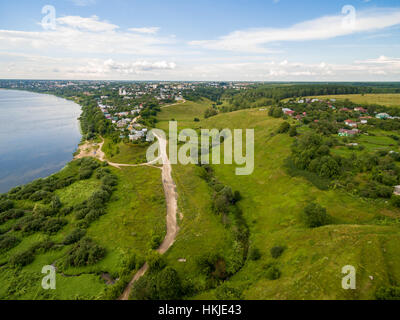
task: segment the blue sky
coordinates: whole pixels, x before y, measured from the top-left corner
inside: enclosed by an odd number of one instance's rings
[[[32,1],[24,0],[8,1],[0,0],[0,78],[68,79],[164,80],[333,81],[400,81],[400,2],[396,0],[311,1],[279,0],[218,0],[176,1],[98,0]],[[50,27],[42,24],[42,7],[51,5],[55,9],[54,23]]]

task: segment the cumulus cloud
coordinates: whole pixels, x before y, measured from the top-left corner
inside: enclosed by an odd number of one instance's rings
[[[130,31],[123,31],[116,25],[109,22],[100,20],[97,16],[86,17],[74,16],[67,16],[57,18],[56,30],[28,31],[0,30],[0,48],[5,51],[38,53],[42,53],[59,55],[61,51],[63,55],[74,54],[110,54],[115,53],[129,55],[156,55],[158,56],[172,52],[172,48],[167,46],[175,43],[174,37],[158,37],[150,32],[134,33]]]
[[[376,31],[400,24],[400,8],[393,9],[379,9],[362,11],[350,16],[346,15],[327,16],[299,23],[287,28],[264,28],[235,31],[216,40],[209,40],[191,41],[189,44],[209,49],[248,52],[268,52],[265,45],[275,42],[291,41],[296,42],[300,41],[323,40],[364,32]]]
[[[113,31],[119,28],[118,26],[110,23],[106,21],[100,21],[99,17],[95,15],[88,18],[77,16],[68,16],[57,18],[57,23],[64,26],[84,31],[101,32]]]
[[[155,34],[161,29],[158,27],[142,27],[140,28],[133,28],[127,29],[130,31],[136,33],[151,34]]]

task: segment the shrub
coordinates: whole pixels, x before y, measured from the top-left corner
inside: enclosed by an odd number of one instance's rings
[[[390,287],[382,287],[377,290],[375,294],[376,299],[379,300],[400,300],[400,287],[396,287],[392,286]]]
[[[11,209],[0,214],[0,224],[2,224],[10,220],[21,218],[26,213],[22,210],[18,209]]]
[[[264,268],[266,269],[265,275],[268,280],[276,280],[280,278],[281,274],[280,270],[274,265],[268,265]]]
[[[391,202],[393,206],[400,208],[400,196],[393,195],[391,199]]]
[[[243,300],[243,297],[241,292],[239,289],[232,287],[225,283],[223,284],[217,288],[215,293],[218,300]]]
[[[1,201],[0,204],[0,213],[11,209],[14,207],[14,202],[10,200],[4,200],[6,201]]]
[[[154,272],[162,270],[165,266],[166,265],[164,260],[162,256],[156,251],[150,251],[146,258],[146,260],[149,266],[149,270],[152,272]]]
[[[306,226],[310,227],[311,228],[322,227],[320,226],[326,225],[330,223],[330,218],[326,211],[327,210],[318,204],[314,203],[310,203],[305,207],[304,212],[304,218]]]
[[[157,293],[156,284],[156,280],[155,278],[150,276],[151,275],[144,275],[146,276],[142,277],[134,284],[130,298],[131,299],[144,301],[142,300],[157,300],[158,296]]]
[[[158,235],[152,235],[151,239],[150,240],[149,245],[150,249],[155,250],[161,245],[162,241],[162,237]]]
[[[85,236],[86,232],[85,230],[79,228],[72,231],[72,232],[65,237],[63,243],[66,245],[74,244],[80,240]]]
[[[275,246],[271,248],[270,252],[272,257],[276,259],[280,257],[283,253],[285,249],[284,247],[280,246]]]
[[[82,166],[79,170],[79,179],[82,180],[90,179],[91,175],[92,177],[93,171],[93,170],[89,168],[83,167]]]
[[[178,274],[176,270],[170,267],[167,267],[161,271],[157,276],[156,281],[156,287],[157,295],[159,300],[178,300],[182,295],[182,286],[181,281]]]
[[[292,137],[297,136],[298,133],[297,132],[296,126],[291,126],[289,130],[289,136]]]
[[[276,132],[281,133],[286,133],[288,132],[290,128],[290,124],[287,122],[283,122],[278,129],[278,131]]]
[[[66,216],[72,213],[73,211],[73,207],[69,206],[71,207],[65,207],[60,210],[60,215],[62,216]]]
[[[5,234],[7,235],[4,235],[0,236],[0,253],[3,252],[7,251],[16,246],[20,243],[20,240],[14,236]]]
[[[261,253],[259,249],[257,248],[251,248],[249,252],[249,256],[248,256],[250,260],[255,261],[259,260],[261,257]]]
[[[27,265],[28,265],[34,261],[34,254],[33,250],[30,249],[24,252],[20,253],[19,253],[11,257],[10,262],[11,265],[15,267],[23,267]]]
[[[77,243],[70,251],[67,255],[65,259],[65,265],[68,266],[77,267],[81,266],[92,265],[103,259],[106,253],[105,249],[96,244],[94,241],[89,238],[84,238]]]

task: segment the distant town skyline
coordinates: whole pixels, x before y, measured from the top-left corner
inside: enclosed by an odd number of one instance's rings
[[[0,79],[103,80],[214,81],[400,81],[400,4],[398,0],[310,1],[279,0],[221,1],[200,0],[196,1],[159,1],[90,0],[34,1],[21,0],[13,2],[5,1],[0,2]]]

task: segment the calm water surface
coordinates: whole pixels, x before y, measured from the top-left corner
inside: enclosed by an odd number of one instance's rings
[[[46,177],[60,170],[71,160],[81,138],[78,118],[81,112],[80,106],[70,101],[52,96],[21,91],[7,90],[0,89],[0,193],[7,192],[10,188],[27,183],[38,178]]]

